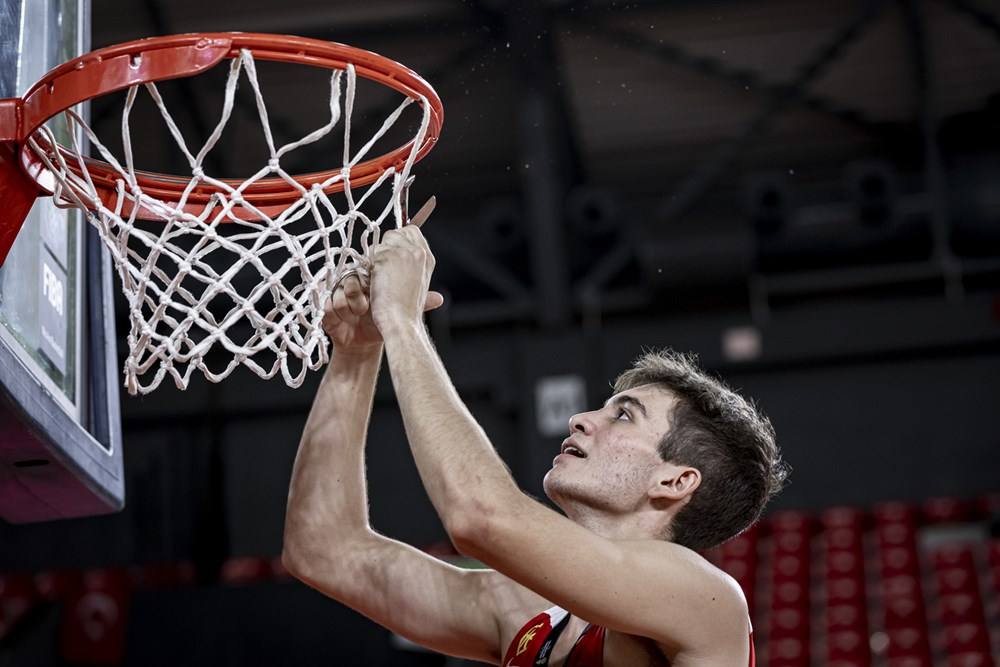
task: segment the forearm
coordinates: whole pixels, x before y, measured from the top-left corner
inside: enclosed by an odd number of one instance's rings
[[[483,502],[509,503],[522,495],[487,437],[458,395],[421,322],[409,322],[383,330],[391,375],[414,459],[426,490],[437,512],[451,532],[451,527],[462,522],[473,509],[483,510]]]
[[[285,524],[285,557],[307,557],[311,554],[327,554],[351,541],[369,535],[368,504],[364,465],[364,444],[382,352],[381,346],[373,346],[360,350],[336,350],[322,380],[304,429],[292,472]]]

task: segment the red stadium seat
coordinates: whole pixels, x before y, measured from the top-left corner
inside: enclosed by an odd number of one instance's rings
[[[837,527],[829,529],[824,532],[825,546],[827,550],[862,550],[863,533],[859,530],[847,527]]]
[[[900,502],[887,502],[876,505],[873,511],[873,515],[877,524],[896,523],[904,523],[914,528],[917,523],[917,510],[911,505]]]
[[[882,549],[879,554],[879,560],[883,577],[888,578],[903,575],[917,577],[920,570],[918,556],[914,548],[903,546],[895,546]]]
[[[917,653],[915,654],[890,657],[887,663],[887,667],[933,667],[930,656],[923,653]]]
[[[917,625],[886,629],[889,639],[888,654],[889,658],[929,658],[930,653],[926,630],[926,623],[921,623]]]
[[[47,600],[62,600],[76,593],[82,585],[82,572],[74,570],[60,570],[56,571],[39,572],[35,577],[36,587],[42,597]]]
[[[863,582],[854,577],[837,577],[827,579],[826,584],[827,604],[849,603],[863,605],[865,602],[865,591]]]
[[[786,638],[768,643],[769,658],[766,663],[772,667],[810,667],[810,656],[808,642],[793,638]]]
[[[866,516],[865,512],[860,509],[851,507],[836,507],[825,510],[821,515],[821,523],[826,531],[838,528],[848,528],[859,532],[864,528]]]
[[[844,630],[852,630],[867,631],[867,622],[865,609],[863,606],[855,604],[837,604],[827,606],[825,617],[826,621],[827,631],[831,633]]]
[[[772,533],[790,532],[798,532],[806,534],[811,533],[812,521],[812,516],[806,512],[789,510],[775,513],[770,518],[770,524]]]
[[[850,575],[864,576],[864,563],[859,553],[845,550],[831,552],[826,555],[826,577],[832,577]]]
[[[956,625],[966,623],[976,623],[985,625],[983,610],[979,597],[965,593],[955,593],[941,596],[939,600],[938,617],[943,625]]]
[[[723,558],[733,557],[744,558],[755,557],[757,545],[756,533],[752,534],[745,533],[728,541],[721,546],[721,554]]]
[[[962,567],[955,567],[935,571],[935,579],[937,586],[938,593],[943,596],[962,593],[973,595],[978,597],[978,584],[976,575],[974,571],[970,569]]]
[[[804,557],[788,555],[776,556],[772,564],[773,571],[772,571],[774,583],[788,581],[794,581],[807,582],[809,577],[809,560]]]
[[[880,584],[881,593],[883,598],[887,599],[899,596],[904,596],[912,598],[922,598],[922,593],[919,580],[915,575],[906,574],[883,578]]]
[[[879,545],[883,548],[897,546],[902,546],[911,547],[915,542],[916,530],[912,525],[901,522],[881,523],[877,529],[877,533],[879,540]]]
[[[995,570],[1000,568],[1000,539],[992,539],[987,546],[987,557],[990,564]]]
[[[796,581],[787,581],[776,586],[773,591],[772,608],[790,607],[794,606],[807,607],[809,602],[808,593],[808,587]]]
[[[270,564],[266,559],[253,557],[236,557],[226,561],[221,568],[221,580],[227,584],[238,585],[257,583],[271,580],[273,576],[273,571]]]
[[[842,661],[847,664],[860,665],[870,664],[871,657],[867,634],[854,630],[843,630],[827,633],[827,663],[831,664],[838,661]]]
[[[945,627],[943,631],[944,648],[947,654],[954,655],[969,653],[988,653],[990,649],[989,636],[985,625],[977,623],[964,623]]]
[[[989,653],[985,652],[968,652],[950,656],[947,659],[946,667],[994,667],[995,663]]]
[[[776,532],[773,537],[773,541],[775,553],[808,557],[810,549],[810,543],[808,534],[798,531],[789,531],[785,532]]]
[[[885,613],[884,624],[887,629],[918,627],[926,627],[926,617],[921,599],[914,596],[897,596],[885,599],[884,604]]]
[[[85,572],[82,577],[82,584],[66,601],[67,612],[62,618],[60,645],[62,656],[72,664],[119,664],[124,656],[126,628],[131,592],[131,583],[126,569],[99,569]]]
[[[934,550],[931,555],[931,562],[935,569],[944,569],[956,567],[966,568],[970,570],[975,570],[975,564],[972,549],[964,545],[955,545],[938,548]]]
[[[963,499],[944,497],[928,499],[923,506],[923,514],[926,521],[931,524],[940,523],[954,523],[970,521],[976,516],[975,508],[973,503]]]
[[[33,577],[28,574],[7,574],[0,576],[0,643],[10,633],[17,624],[39,600],[40,596],[35,586]]]
[[[778,639],[795,638],[808,642],[810,629],[808,612],[794,607],[774,609],[770,614],[769,641],[773,642]]]

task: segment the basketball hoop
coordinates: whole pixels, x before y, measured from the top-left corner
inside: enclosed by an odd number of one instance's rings
[[[343,272],[362,266],[371,247],[379,242],[383,223],[400,227],[407,221],[406,200],[413,165],[435,146],[444,119],[441,101],[431,86],[414,72],[393,60],[351,46],[307,38],[247,33],[201,33],[140,40],[91,52],[53,69],[21,98],[0,100],[0,193],[6,209],[0,222],[0,264],[37,196],[52,196],[56,206],[80,208],[100,234],[116,265],[130,311],[129,353],[124,370],[126,388],[131,394],[151,392],[169,374],[180,389],[186,388],[195,369],[217,383],[242,364],[266,379],[281,373],[288,386],[300,386],[307,371],[321,367],[330,356],[321,323],[328,290]],[[297,140],[278,147],[273,138],[255,63],[267,60],[330,69],[329,122]],[[229,59],[222,114],[210,136],[198,150],[189,148],[156,87],[157,82],[199,74]],[[235,90],[241,78],[249,83],[269,153],[268,162],[248,178],[237,179],[207,174],[204,160],[217,144],[233,110]],[[190,168],[190,175],[168,175],[135,169],[129,119],[140,88],[146,89]],[[358,76],[396,90],[404,98],[367,142],[351,152],[351,122]],[[122,119],[123,157],[112,155],[76,109],[82,102],[117,91],[127,91]],[[329,136],[339,124],[344,137],[341,167],[300,175],[288,174],[280,164],[284,155]],[[423,114],[414,138],[390,152],[369,159],[371,150],[413,102]],[[71,130],[72,145],[60,145],[47,122],[61,115]],[[260,279],[242,292],[233,280],[240,270],[258,271]],[[205,357],[214,349],[227,355],[221,368],[210,368]],[[82,155],[78,129],[86,136],[99,158]],[[278,267],[261,260],[277,253],[283,258]],[[388,204],[374,204],[383,189],[389,190]],[[233,258],[221,267],[217,256],[227,253]],[[162,223],[153,232],[140,222]],[[299,370],[289,368],[289,359],[299,360]],[[339,195],[345,202],[338,206],[331,196]]]

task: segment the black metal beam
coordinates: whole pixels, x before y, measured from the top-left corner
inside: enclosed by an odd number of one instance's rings
[[[925,0],[900,0],[912,59],[917,110],[922,139],[924,178],[925,187],[930,197],[930,217],[934,246],[934,258],[939,263],[948,295],[955,298],[960,295],[962,288],[960,269],[950,248],[950,229],[951,225],[948,201],[948,192],[942,155],[938,139],[939,128],[934,99],[935,91],[929,51],[930,45],[926,32]]]
[[[814,52],[811,58],[801,66],[792,81],[779,87],[777,94],[766,102],[747,122],[739,136],[721,145],[705,160],[675,190],[663,212],[663,221],[669,223],[690,210],[744,151],[766,134],[781,112],[803,96],[807,86],[813,82],[837,60],[847,46],[859,38],[864,28],[874,20],[885,7],[886,0],[871,0],[864,3],[862,10],[837,32],[833,38]]]
[[[208,137],[211,131],[200,109],[199,98],[192,78],[184,77],[177,80],[177,89],[166,89],[160,94],[171,101],[170,107],[184,109],[191,121],[199,137]],[[155,34],[160,35],[170,35],[172,31],[160,0],[145,0],[144,5]],[[217,174],[230,175],[228,159],[219,151],[214,151],[205,157],[208,167]],[[168,147],[166,152],[169,157],[171,168],[175,173],[184,173],[189,167],[178,150],[172,150]],[[162,136],[171,137],[165,130]]]
[[[511,0],[507,6],[507,32],[522,86],[518,96],[517,120],[519,151],[518,172],[525,203],[526,221],[531,239],[530,258],[537,296],[535,313],[542,328],[561,328],[570,324],[573,310],[564,226],[564,200],[578,168],[577,162],[569,151],[574,142],[568,135],[569,123],[556,86],[556,56],[551,24],[552,14],[535,0]]]
[[[736,138],[721,145],[678,186],[660,216],[667,225],[694,206],[739,155],[764,134],[784,109],[809,97],[805,88],[831,65],[847,45],[856,40],[862,31],[883,9],[886,0],[873,0],[865,4],[861,12],[844,26],[830,42],[815,52],[812,58],[803,65],[789,84],[767,84],[768,99],[758,112],[746,123],[743,130]],[[600,289],[627,264],[629,257],[624,247],[610,253],[581,280],[577,296],[583,306],[589,310],[600,309]],[[735,69],[722,76],[742,81],[745,73]],[[722,71],[721,65],[717,68],[706,59],[703,63],[710,70]]]
[[[531,302],[531,295],[518,278],[499,263],[450,234],[428,230],[428,237],[435,252],[467,273],[481,281],[511,303],[522,305]]]
[[[1000,41],[1000,18],[986,11],[966,0],[941,0],[947,5],[974,22],[982,28],[992,33]]]
[[[781,98],[785,93],[786,86],[772,83],[761,77],[758,71],[736,66],[716,58],[695,54],[678,45],[660,40],[653,40],[639,32],[602,24],[598,30],[591,33],[638,52],[671,64],[680,66],[710,78],[722,81],[763,94],[772,100]],[[813,93],[804,92],[792,103],[810,110],[828,115],[869,135],[883,137],[886,130],[885,124],[872,120],[861,110]]]

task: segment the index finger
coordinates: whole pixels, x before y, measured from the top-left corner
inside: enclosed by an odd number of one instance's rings
[[[420,227],[424,224],[436,207],[436,196],[431,196],[421,207],[415,215],[413,216],[408,224],[414,225]]]

